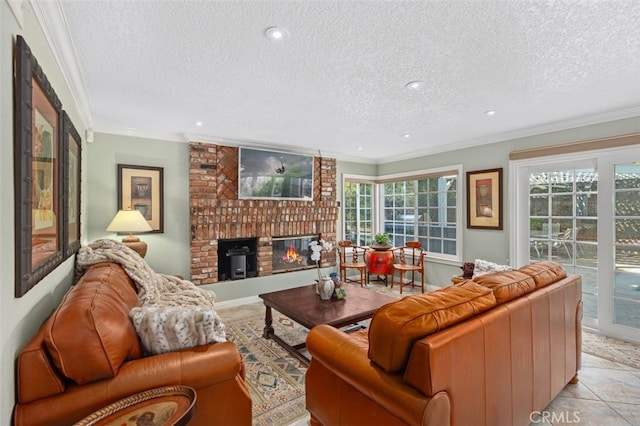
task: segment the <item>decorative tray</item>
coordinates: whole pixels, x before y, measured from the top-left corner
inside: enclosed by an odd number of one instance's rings
[[[191,418],[196,398],[196,393],[194,389],[186,386],[168,386],[139,393],[117,401],[95,412],[78,422],[73,426],[91,426],[95,425],[106,426],[144,426],[175,425],[186,425]]]

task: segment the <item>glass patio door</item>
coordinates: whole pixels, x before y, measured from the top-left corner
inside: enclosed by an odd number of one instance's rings
[[[550,170],[536,168],[529,172],[529,233],[530,261],[552,260],[562,264],[567,272],[583,275],[583,294],[584,316],[593,320],[597,319],[597,299],[598,243],[597,236],[598,214],[597,206],[598,198],[598,174],[592,162],[585,162],[579,165],[561,164],[554,165]]]
[[[598,327],[607,334],[640,342],[640,150],[604,160],[602,170],[610,174],[612,192],[610,209],[613,220],[602,232],[611,238],[607,239],[607,256],[603,262],[603,270],[600,271],[599,280],[612,285],[603,286],[603,296],[599,301],[599,308],[602,312]]]
[[[613,150],[532,159],[514,162],[510,165],[512,178],[511,187],[514,198],[511,207],[512,218],[512,243],[511,255],[516,266],[540,260],[551,260],[561,263],[569,273],[577,273],[583,276],[583,325],[598,329],[604,334],[640,343],[640,148],[626,148]]]

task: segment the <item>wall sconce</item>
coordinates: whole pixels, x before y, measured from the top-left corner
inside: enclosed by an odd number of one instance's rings
[[[122,243],[129,247],[138,253],[141,257],[145,257],[147,250],[147,244],[132,234],[152,231],[152,229],[139,210],[119,210],[118,212],[106,229],[109,232],[126,233],[130,234],[122,239]]]

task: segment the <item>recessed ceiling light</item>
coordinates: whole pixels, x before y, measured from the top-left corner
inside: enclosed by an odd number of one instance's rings
[[[411,135],[409,134],[405,134],[404,133],[403,138],[407,138],[407,139],[411,137]]]
[[[492,116],[496,114],[496,111],[494,110],[488,110],[483,113],[488,116]]]
[[[285,28],[279,27],[270,27],[265,30],[265,36],[269,39],[273,41],[282,41],[288,38],[289,34],[287,30]]]
[[[423,87],[424,86],[424,82],[422,81],[412,81],[408,83],[404,86],[406,87],[413,90],[417,90]]]
[[[201,127],[199,126],[203,126],[203,122],[199,121],[197,121],[196,120],[195,125]]]

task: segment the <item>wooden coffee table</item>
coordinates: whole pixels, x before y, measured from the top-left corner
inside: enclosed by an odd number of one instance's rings
[[[360,321],[371,318],[377,309],[384,304],[396,299],[356,285],[345,283],[344,287],[347,295],[345,299],[332,299],[324,302],[315,292],[316,284],[284,290],[260,294],[266,307],[265,319],[264,338],[272,339],[296,358],[306,365],[311,361],[300,352],[306,346],[305,342],[292,346],[276,335],[273,326],[272,308],[308,329],[321,324],[327,324],[337,328],[356,324]]]

